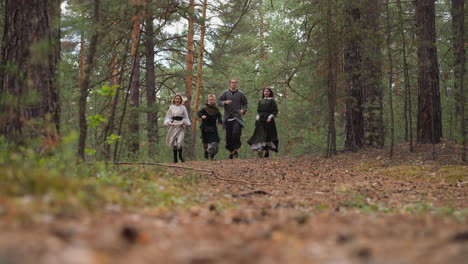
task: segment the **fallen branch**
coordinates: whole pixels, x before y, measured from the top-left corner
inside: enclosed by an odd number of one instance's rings
[[[197,168],[182,166],[168,164],[160,163],[156,163],[138,162],[133,163],[131,162],[117,162],[111,164],[118,165],[143,165],[158,166],[162,166],[175,168],[179,168],[183,169],[201,171],[208,172],[214,175],[215,174],[214,171],[205,169],[201,169]]]
[[[279,184],[267,183],[249,182],[244,180],[230,179],[221,177],[216,175],[215,171],[206,169],[202,169],[190,167],[181,166],[168,164],[160,163],[137,162],[134,163],[130,162],[129,162],[117,162],[111,164],[118,165],[142,165],[159,166],[163,166],[167,167],[184,169],[191,170],[206,172],[211,174],[215,177],[214,178],[219,180],[226,181],[242,183],[248,185],[260,185],[258,186],[265,185],[279,186],[286,187],[291,187],[289,186]]]

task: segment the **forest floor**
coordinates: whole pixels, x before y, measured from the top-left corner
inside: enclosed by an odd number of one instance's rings
[[[432,146],[418,145],[414,153],[409,153],[407,144],[397,146],[393,160],[388,158],[388,150],[366,150],[355,153],[341,153],[329,159],[317,156],[294,158],[242,159],[210,161],[194,161],[176,165],[191,169],[169,168],[178,177],[191,172],[198,179],[195,184],[197,202],[188,206],[122,209],[118,206],[105,208],[101,212],[68,219],[56,218],[26,227],[9,222],[0,223],[0,263],[94,264],[115,263],[185,263],[189,264],[216,263],[402,263],[467,263],[468,253],[468,165],[461,163],[456,146],[447,143],[436,146],[436,160],[431,159]]]

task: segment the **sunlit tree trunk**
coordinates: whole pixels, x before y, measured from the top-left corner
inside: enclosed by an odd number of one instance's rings
[[[203,77],[202,73],[203,65],[204,43],[205,34],[206,28],[205,18],[206,19],[207,0],[203,0],[202,18],[202,22],[201,27],[199,47],[198,54],[197,71],[196,94],[193,114],[192,131],[192,137],[190,150],[189,152],[192,158],[194,158],[195,154],[196,130],[197,132],[197,113],[199,109],[199,103],[202,85],[202,77]]]
[[[454,71],[454,82],[455,90],[459,90],[458,107],[459,114],[460,118],[460,131],[463,145],[462,152],[461,156],[463,161],[466,161],[466,146],[467,142],[465,122],[465,102],[464,79],[466,59],[465,46],[465,39],[464,18],[465,14],[464,7],[464,0],[452,0],[452,7],[453,29],[453,49],[455,54]]]
[[[59,90],[56,84],[56,72],[60,54],[60,45],[59,26],[60,16],[60,0],[4,0],[4,31],[0,64],[0,134],[5,136],[13,144],[25,144],[27,140],[42,137],[56,137],[59,132],[60,113],[59,96]]]
[[[98,29],[100,18],[100,14],[99,10],[100,2],[99,0],[94,0],[94,26],[92,35],[89,46],[88,52],[86,57],[84,77],[82,85],[80,88],[79,107],[79,128],[78,156],[85,160],[85,149],[87,134],[87,120],[86,115],[87,103],[87,99],[89,94],[91,77],[92,69],[93,71],[95,55],[97,48],[99,33]]]
[[[419,71],[418,78],[418,108],[417,131],[417,143],[439,143],[442,136],[441,105],[439,86],[439,71],[437,57],[435,21],[435,0],[415,0],[415,6],[416,26],[418,67]]]

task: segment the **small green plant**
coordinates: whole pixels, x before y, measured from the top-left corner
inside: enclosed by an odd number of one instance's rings
[[[374,212],[390,213],[394,211],[390,208],[388,208],[382,204],[378,203],[375,203],[372,199],[361,194],[354,194],[352,198],[344,201],[340,205],[346,208],[354,208],[358,210],[363,213],[376,213]]]

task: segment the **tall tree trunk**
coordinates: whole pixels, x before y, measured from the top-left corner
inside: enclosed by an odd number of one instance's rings
[[[158,112],[156,104],[155,83],[154,49],[154,29],[152,12],[149,8],[149,4],[147,8],[146,23],[146,37],[145,41],[146,53],[146,81],[147,121],[147,135],[149,144],[148,147],[148,153],[151,159],[157,152],[158,134],[158,129],[157,124]]]
[[[465,43],[464,14],[465,16],[464,7],[464,0],[452,0],[453,35],[453,49],[455,54],[454,69],[454,78],[455,90],[460,90],[458,101],[459,105],[458,108],[460,119],[460,130],[463,144],[461,156],[462,160],[465,161],[467,160],[466,155],[466,148],[467,142],[465,122],[465,103],[464,84],[464,80],[466,57],[465,49],[464,45]]]
[[[381,11],[381,0],[365,0],[360,2],[362,3],[362,11],[361,28],[359,32],[362,43],[362,55],[361,78],[363,89],[362,97],[363,103],[364,127],[365,145],[369,147],[383,147],[384,142],[382,106],[383,108],[383,90],[381,84],[381,62],[382,58],[381,49],[382,43],[380,35],[378,21]]]
[[[60,38],[59,34],[60,8],[60,0],[5,0],[4,4],[5,16],[1,58],[0,63],[0,134],[5,136],[9,142],[16,144],[26,144],[27,140],[42,137],[56,137],[60,131],[60,115],[59,90],[56,84],[56,71],[60,54]]]
[[[189,8],[188,23],[188,38],[187,45],[186,68],[186,98],[185,105],[189,114],[191,113],[191,103],[193,90],[192,87],[193,72],[194,56],[194,34],[195,4],[195,0],[190,0]]]
[[[362,58],[362,52],[361,41],[359,32],[360,28],[361,10],[353,5],[353,3],[347,3],[346,11],[347,23],[347,34],[344,46],[344,69],[346,81],[346,92],[345,107],[346,123],[345,128],[346,132],[345,145],[345,149],[355,151],[363,147],[364,145],[364,132],[362,92],[362,78],[361,74],[362,70],[361,64]]]
[[[202,22],[201,27],[199,47],[198,54],[197,71],[196,94],[193,114],[192,131],[192,137],[190,149],[189,153],[193,159],[194,158],[195,150],[196,135],[197,123],[197,113],[199,109],[199,103],[201,91],[202,83],[203,56],[204,50],[204,42],[206,27],[205,19],[206,19],[207,0],[203,0],[202,18]]]
[[[134,0],[132,0],[134,6],[135,12],[133,17],[133,21],[131,53],[132,69],[131,73],[130,90],[129,119],[128,121],[129,127],[129,154],[133,160],[139,151],[139,123],[140,91],[139,93],[140,87],[140,55],[138,50],[140,39],[140,23],[141,19],[140,14],[140,10],[141,6]]]
[[[90,86],[91,74],[94,64],[95,55],[97,48],[99,34],[98,30],[100,17],[99,8],[100,0],[94,0],[94,27],[87,56],[86,57],[84,77],[82,86],[80,87],[79,108],[79,127],[80,129],[78,147],[78,156],[85,160],[85,155],[84,151],[86,143],[87,133],[87,121],[86,117],[87,99],[89,92]]]
[[[439,86],[439,71],[437,57],[435,21],[435,0],[415,0],[415,8],[416,26],[418,67],[419,71],[418,78],[418,108],[417,131],[417,143],[439,143],[442,136],[441,105]]]
[[[328,122],[327,145],[327,157],[331,157],[332,155],[336,154],[336,142],[335,113],[336,97],[337,79],[336,68],[337,70],[336,41],[332,36],[336,36],[336,32],[334,30],[333,19],[331,11],[330,0],[327,3],[327,21],[326,25],[327,45],[327,62],[328,66],[327,73],[327,88],[328,110]]]
[[[389,99],[390,121],[390,153],[389,155],[392,159],[394,148],[394,123],[393,100],[392,88],[393,84],[393,60],[391,46],[392,42],[391,41],[391,34],[390,11],[390,1],[388,0],[386,2],[386,13],[387,35],[387,50],[389,63],[388,84]]]
[[[400,26],[399,31],[401,36],[402,44],[401,49],[402,47],[403,67],[404,79],[405,93],[404,97],[405,103],[404,101],[405,109],[404,107],[405,125],[405,140],[409,140],[410,152],[413,152],[413,144],[412,121],[412,114],[411,91],[411,85],[409,77],[409,68],[407,60],[406,41],[404,26],[404,21],[402,16],[403,12],[401,2],[401,0],[397,0],[398,12],[399,22]]]

